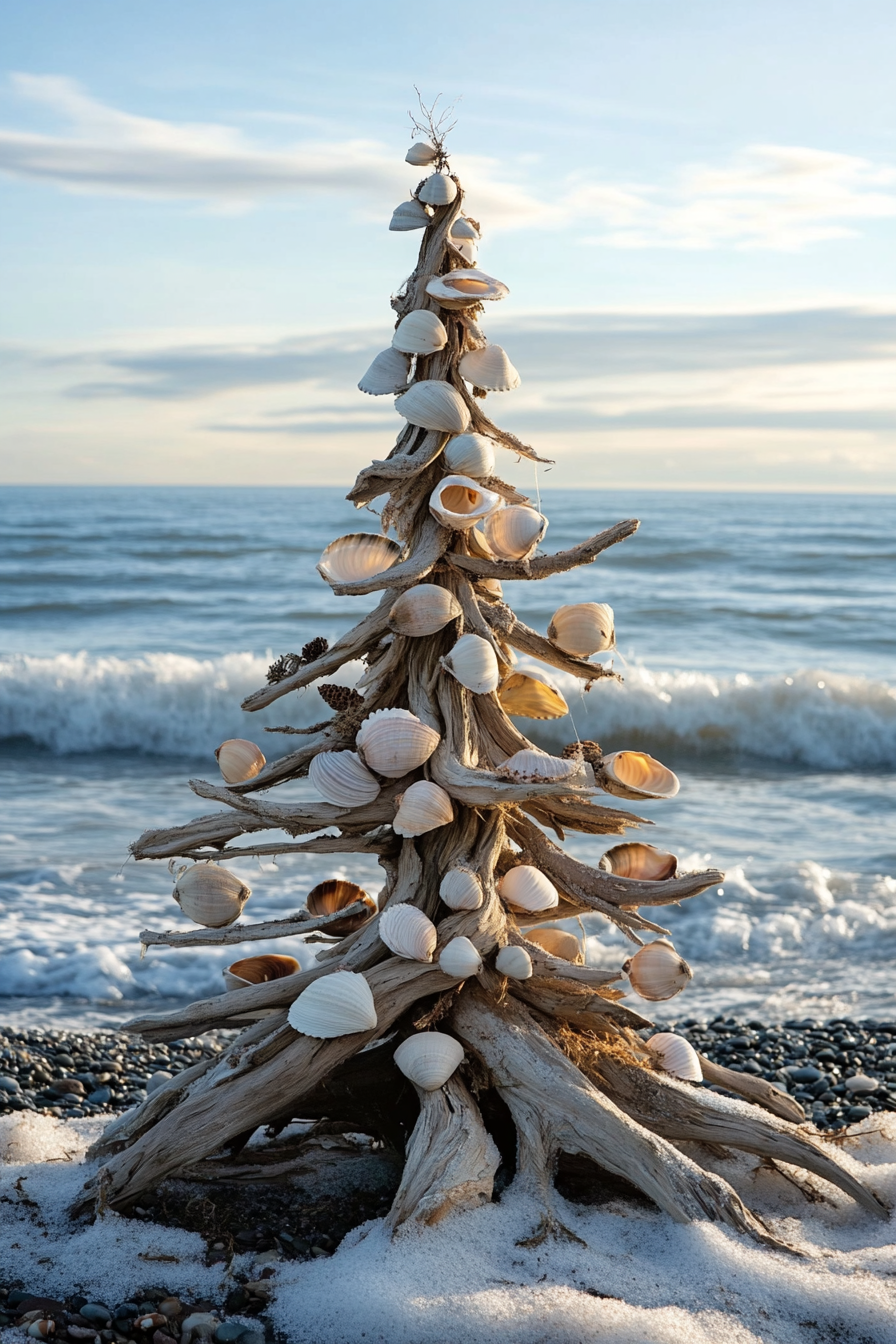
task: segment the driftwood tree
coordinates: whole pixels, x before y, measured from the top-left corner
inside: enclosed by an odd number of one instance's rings
[[[239,943],[329,929],[343,936],[320,951],[313,968],[236,989],[178,1012],[133,1021],[128,1029],[157,1042],[221,1028],[244,1028],[224,1053],[177,1076],[108,1128],[95,1150],[105,1160],[82,1199],[123,1209],[160,1181],[224,1153],[231,1162],[256,1127],[325,1116],[389,1134],[397,1046],[410,1061],[420,1105],[390,1223],[427,1222],[490,1198],[499,1156],[483,1115],[510,1115],[517,1135],[517,1179],[538,1195],[545,1211],[538,1237],[559,1226],[552,1211],[552,1176],[558,1153],[580,1154],[635,1184],[676,1220],[717,1219],[766,1243],[780,1244],[723,1179],[702,1169],[675,1145],[683,1140],[722,1144],[803,1167],[835,1184],[875,1214],[885,1207],[803,1128],[801,1108],[767,1083],[702,1062],[705,1077],[745,1099],[721,1095],[675,1077],[672,1058],[644,1045],[645,1019],[623,1003],[613,977],[586,965],[568,941],[546,938],[538,926],[593,911],[620,925],[633,943],[629,977],[664,998],[682,986],[688,971],[662,940],[665,930],[642,912],[694,896],[723,879],[717,871],[679,873],[647,846],[617,849],[623,858],[592,868],[561,849],[566,830],[617,837],[641,819],[599,801],[599,791],[633,799],[671,793],[673,776],[641,753],[602,756],[596,744],[572,744],[562,759],[536,751],[506,711],[521,707],[547,718],[566,709],[555,689],[513,668],[514,650],[591,685],[614,674],[585,656],[610,643],[569,635],[578,619],[607,626],[612,613],[592,607],[555,621],[548,639],[522,623],[502,600],[502,580],[536,580],[586,565],[637,530],[637,521],[621,522],[565,552],[534,555],[545,521],[493,468],[494,449],[538,460],[533,450],[492,423],[484,408],[485,389],[514,386],[512,365],[475,325],[486,303],[507,291],[475,266],[478,226],[463,215],[464,194],[435,127],[434,144],[415,144],[408,157],[431,172],[395,214],[392,227],[424,229],[416,267],[392,305],[397,315],[395,345],[375,361],[361,389],[394,394],[408,423],[388,457],[362,470],[348,497],[359,507],[386,495],[382,536],[341,540],[325,552],[320,570],[337,594],[381,594],[374,609],[330,649],[322,641],[272,668],[272,682],[244,701],[249,712],[325,679],[351,659],[367,661],[358,692],[323,686],[335,716],[307,731],[298,749],[230,787],[190,781],[195,794],[224,808],[179,827],[145,833],[132,848],[138,860],[214,860],[289,852],[374,854],[386,873],[377,911],[351,891],[333,913],[298,912],[280,920],[190,932],[142,933],[142,941],[171,947]],[[328,801],[276,804],[272,787],[308,774]],[[295,842],[232,843],[268,830],[287,832]],[[407,731],[425,749],[401,765]],[[406,1045],[424,1032],[431,1049],[425,1059]]]

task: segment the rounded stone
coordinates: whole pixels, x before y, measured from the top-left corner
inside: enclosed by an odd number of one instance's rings
[[[18,1094],[21,1090],[20,1085],[17,1080],[7,1075],[0,1075],[0,1091],[11,1094]]]
[[[848,1120],[853,1121],[861,1120],[867,1118],[871,1113],[871,1107],[864,1105],[853,1105],[848,1108],[847,1113]]]
[[[80,1307],[79,1313],[86,1321],[99,1323],[104,1326],[110,1323],[112,1319],[112,1314],[103,1304],[95,1303],[86,1303]]]
[[[153,1073],[148,1079],[146,1083],[146,1091],[148,1095],[152,1093],[174,1076],[167,1070],[160,1070]]]
[[[849,1093],[854,1094],[864,1094],[876,1091],[879,1085],[876,1079],[861,1074],[857,1074],[845,1080],[844,1085]]]

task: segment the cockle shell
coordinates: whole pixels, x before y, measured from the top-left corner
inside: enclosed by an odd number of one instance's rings
[[[482,434],[469,433],[454,437],[445,446],[442,459],[446,468],[452,472],[475,478],[484,478],[493,475],[495,466],[494,441]]]
[[[405,709],[395,708],[376,711],[364,720],[356,736],[356,744],[360,757],[370,769],[387,778],[396,779],[419,767],[432,755],[440,741],[440,734],[422,722],[416,715]]]
[[[558,891],[545,875],[532,865],[517,865],[509,870],[498,884],[498,892],[505,903],[516,909],[529,912],[539,912],[559,905]]]
[[[479,877],[469,869],[458,866],[450,869],[445,873],[440,883],[439,894],[445,905],[454,910],[472,910],[479,909],[483,902],[483,890]]]
[[[435,161],[439,155],[437,148],[428,141],[418,141],[411,145],[405,157],[406,162],[415,166],[425,166]]]
[[[486,579],[480,578],[476,580],[478,588],[488,594],[491,598],[500,599],[503,597],[503,588],[501,582],[496,579]]]
[[[432,962],[438,939],[436,927],[428,917],[418,908],[405,902],[390,907],[381,914],[378,927],[379,937],[396,956],[422,962]]]
[[[536,928],[525,932],[526,939],[540,947],[550,955],[575,963],[580,963],[584,960],[580,941],[576,936],[564,930],[553,928]]]
[[[471,940],[464,936],[458,936],[451,940],[442,950],[439,957],[439,966],[442,971],[453,978],[465,979],[477,974],[482,967],[481,955]]]
[[[211,861],[195,863],[179,874],[172,894],[186,916],[197,924],[212,928],[227,927],[238,918],[251,893],[251,889],[233,873]]]
[[[407,389],[410,364],[407,356],[397,349],[391,347],[377,355],[357,385],[359,390],[370,395],[398,395]]]
[[[501,391],[512,390],[520,386],[520,376],[501,346],[487,343],[484,347],[468,352],[462,356],[458,364],[458,371],[466,381],[478,387],[488,390]]]
[[[247,985],[268,982],[295,974],[299,969],[299,962],[293,957],[275,954],[267,954],[242,959],[232,964],[222,972],[227,990],[242,988]]]
[[[614,614],[609,604],[589,602],[561,606],[554,614],[547,630],[549,640],[557,647],[573,656],[584,657],[613,648],[615,643]]]
[[[464,1054],[463,1046],[453,1037],[440,1032],[424,1032],[408,1038],[395,1051],[394,1060],[401,1072],[424,1091],[434,1091],[444,1085],[462,1062]]]
[[[244,782],[257,776],[265,766],[266,760],[259,747],[252,742],[244,739],[229,739],[220,745],[214,753],[223,777],[228,784]]]
[[[465,432],[469,427],[471,419],[470,412],[463,398],[457,390],[447,382],[437,379],[426,379],[412,384],[404,394],[396,399],[395,408],[410,423],[431,430],[455,434]]]
[[[377,1026],[377,1017],[373,995],[365,977],[357,973],[342,970],[330,973],[311,983],[292,1004],[288,1013],[288,1022],[297,1032],[318,1039],[330,1039],[371,1030]]]
[[[329,879],[316,885],[306,898],[306,905],[310,915],[317,917],[333,914],[363,900],[367,910],[325,926],[327,935],[342,937],[362,927],[377,911],[376,901],[358,885],[344,879]]]
[[[508,287],[498,280],[475,268],[458,268],[443,275],[434,276],[427,282],[426,293],[437,300],[441,306],[451,308],[461,308],[487,301],[501,300],[510,293]]]
[[[649,1001],[661,1001],[669,999],[681,992],[692,977],[691,969],[679,955],[672,944],[667,939],[659,939],[645,945],[629,960],[623,964],[622,970],[628,976],[633,989],[642,998]]]
[[[566,779],[581,773],[580,763],[574,759],[553,757],[535,748],[521,750],[505,760],[495,771],[499,778],[523,782],[547,782]]]
[[[703,1078],[702,1069],[698,1055],[689,1041],[675,1033],[660,1032],[647,1039],[645,1043],[646,1047],[657,1056],[665,1071],[677,1078],[687,1081],[700,1082]]]
[[[510,505],[489,515],[484,524],[484,533],[487,544],[494,556],[504,559],[523,559],[529,556],[544,536],[549,521],[536,510],[524,505]]]
[[[610,848],[600,859],[598,866],[602,869],[615,875],[645,881],[661,881],[675,876],[677,871],[677,855],[662,851],[646,842],[628,842]]]
[[[460,240],[480,241],[480,233],[476,226],[468,219],[464,215],[459,215],[450,228],[449,236],[453,242]]]
[[[433,206],[441,206],[451,203],[457,197],[457,185],[453,179],[445,174],[435,173],[426,179],[417,194],[418,200]]]
[[[317,565],[318,572],[330,583],[348,583],[369,579],[393,566],[401,555],[401,546],[381,534],[371,533],[354,533],[337,538],[326,547]]]
[[[530,671],[526,673],[516,672],[509,674],[498,688],[498,699],[508,715],[544,720],[560,718],[569,713],[569,706],[557,689],[545,678],[534,672]]]
[[[476,634],[470,633],[461,636],[449,652],[440,660],[443,667],[448,671],[466,688],[476,694],[487,694],[496,689],[499,683],[500,675],[496,653],[490,642]]]
[[[508,944],[500,949],[495,960],[495,968],[502,974],[511,978],[522,980],[530,978],[534,972],[531,957],[525,949],[517,945]]]
[[[421,780],[415,782],[402,794],[397,797],[398,808],[392,822],[393,830],[401,836],[410,837],[416,836],[450,823],[455,818],[450,795],[440,786],[429,781]]]
[[[408,231],[427,227],[433,217],[417,199],[402,202],[394,211],[389,226],[389,231]]]
[[[477,522],[502,505],[501,497],[483,487],[473,479],[462,475],[450,475],[443,478],[430,497],[430,512],[436,520],[444,526],[457,530],[465,531],[473,528]]]
[[[447,330],[437,315],[429,311],[421,309],[412,312],[402,319],[395,331],[392,341],[395,350],[410,354],[425,355],[443,349],[448,340]]]
[[[312,759],[309,769],[309,781],[326,801],[340,807],[351,808],[358,807],[374,801],[380,791],[380,784],[354,751],[326,751],[320,753]]]
[[[632,799],[647,798],[671,798],[679,792],[680,782],[674,773],[646,753],[634,751],[619,751],[603,757],[600,769],[597,773],[598,782],[605,791],[620,797]]]
[[[393,606],[389,615],[389,627],[396,633],[417,638],[434,634],[462,615],[462,607],[453,593],[437,584],[420,583],[402,593]]]

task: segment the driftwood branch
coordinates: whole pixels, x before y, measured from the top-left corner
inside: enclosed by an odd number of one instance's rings
[[[368,835],[331,835],[313,836],[307,840],[294,843],[278,842],[232,849],[215,850],[211,853],[200,848],[183,852],[183,857],[206,859],[210,857],[222,860],[246,857],[273,857],[306,853],[369,853],[385,857],[396,855],[400,848],[400,839],[391,828],[381,828]]]
[[[451,531],[440,526],[434,519],[427,519],[421,531],[412,555],[369,579],[343,583],[332,582],[331,587],[336,595],[361,595],[377,591],[408,587],[425,577],[445,553],[451,539]],[[394,594],[391,594],[390,607],[394,602]]]
[[[783,1119],[801,1125],[805,1120],[803,1108],[798,1102],[766,1080],[732,1070],[712,1062],[702,1056],[699,1056],[705,1082],[722,1087],[747,1099]]]
[[[549,555],[538,555],[526,560],[488,560],[477,556],[449,553],[446,558],[450,564],[473,575],[505,581],[518,580],[538,580],[592,563],[597,555],[633,534],[640,525],[638,520],[627,520],[618,523],[572,548]]]
[[[545,638],[517,619],[503,603],[481,603],[480,608],[486,621],[506,642],[519,651],[586,681],[586,691],[594,681],[605,679],[622,680],[620,675],[598,664],[564,653]]]
[[[241,943],[301,935],[321,930],[346,918],[370,911],[365,902],[357,901],[344,909],[328,915],[315,917],[303,912],[277,920],[245,925],[237,924],[218,929],[206,929],[202,931],[177,931],[155,932],[145,929],[140,935],[141,947],[160,945],[175,947],[236,945]]]

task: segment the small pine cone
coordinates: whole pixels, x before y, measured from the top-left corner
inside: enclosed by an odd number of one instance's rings
[[[343,712],[361,707],[364,703],[363,697],[354,689],[340,685],[330,683],[318,686],[318,692],[326,704],[336,712]]]
[[[295,674],[301,665],[301,659],[299,655],[294,653],[288,653],[280,656],[267,670],[267,682],[273,685]]]
[[[301,661],[302,665],[306,665],[317,660],[320,657],[327,652],[329,646],[327,638],[321,637],[316,637],[304,645],[301,652]]]
[[[580,759],[597,769],[600,765],[602,758],[601,749],[599,743],[589,740],[569,744],[564,747],[562,754],[563,758],[572,759]]]

